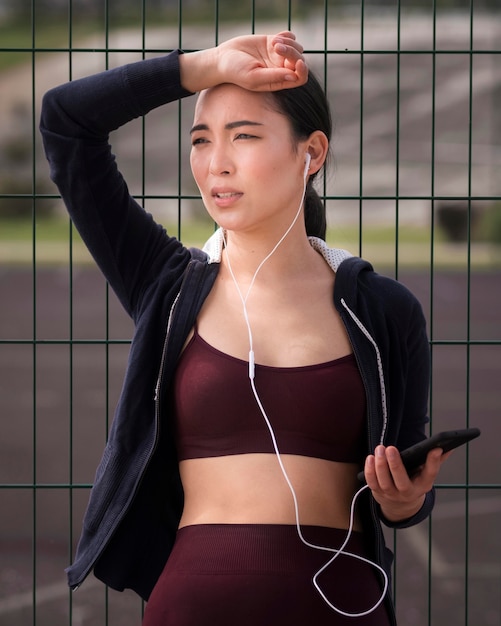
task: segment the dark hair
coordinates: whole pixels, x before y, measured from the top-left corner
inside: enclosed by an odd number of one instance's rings
[[[322,131],[330,141],[332,133],[332,121],[330,109],[325,92],[314,74],[310,70],[307,82],[299,87],[273,92],[269,94],[277,109],[287,117],[291,124],[294,139],[298,141],[305,140],[314,132],[318,130]],[[309,177],[305,198],[305,223],[307,235],[319,237],[325,240],[326,234],[326,213],[324,204],[313,186],[313,182],[318,172]]]

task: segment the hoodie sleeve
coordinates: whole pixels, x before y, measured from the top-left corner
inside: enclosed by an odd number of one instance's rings
[[[374,272],[371,266],[360,259],[352,258],[343,262],[336,277],[335,298],[336,306],[346,321],[365,384],[368,401],[368,453],[372,453],[378,443],[393,445],[402,450],[426,438],[426,429],[428,422],[428,395],[430,376],[430,356],[425,317],[420,304],[414,295],[402,283]],[[374,502],[376,514],[386,526],[402,528],[419,523],[431,513],[436,495],[433,489],[426,496],[424,504],[417,514],[408,519],[393,523],[385,519],[379,506]],[[350,315],[359,322],[354,326],[345,311],[351,311]],[[362,327],[365,331],[365,335],[359,331]]]
[[[118,168],[109,143],[109,134],[121,126],[159,106],[189,95],[180,85],[179,68],[179,51],[167,55],[141,61],[67,83],[48,91],[43,98],[40,126],[51,177],[57,186],[72,219],[83,240],[128,313],[133,317],[141,295],[161,264],[168,262],[183,264],[188,253],[176,239],[168,237],[163,228],[155,222],[131,196],[126,183]]]
[[[398,385],[402,392],[400,426],[395,444],[399,450],[403,450],[412,445],[426,438],[426,428],[429,422],[428,411],[428,401],[430,374],[430,359],[429,342],[426,329],[426,321],[420,304],[412,294],[403,288],[408,306],[408,314],[398,317],[399,321],[407,320],[404,326],[400,327],[400,351],[403,356],[400,361],[401,367],[401,376]],[[415,515],[408,519],[394,523],[389,521],[381,514],[381,518],[385,525],[394,528],[405,528],[419,523],[428,517],[432,510],[435,502],[435,491],[433,488],[426,496],[422,507]]]

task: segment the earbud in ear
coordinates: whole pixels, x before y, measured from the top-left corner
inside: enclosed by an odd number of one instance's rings
[[[310,165],[311,159],[311,155],[307,152],[305,155],[305,165],[303,177],[306,178]]]

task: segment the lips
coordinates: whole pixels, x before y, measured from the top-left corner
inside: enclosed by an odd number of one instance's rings
[[[215,196],[216,197],[220,199],[228,198],[237,196],[238,195],[242,195],[235,192],[226,192],[222,193],[216,193]]]
[[[211,194],[215,202],[218,206],[228,206],[232,204],[242,197],[243,193],[233,189],[223,188],[214,188],[211,190]]]
[[[226,187],[213,187],[210,194],[214,197],[225,198],[229,197],[243,195],[237,190],[232,188]]]

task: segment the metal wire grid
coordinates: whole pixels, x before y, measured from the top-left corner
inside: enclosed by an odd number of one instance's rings
[[[0,48],[0,53],[22,52],[31,54],[32,95],[31,119],[32,133],[32,193],[2,193],[0,198],[16,200],[29,198],[33,202],[31,270],[32,274],[32,327],[30,336],[0,339],[0,348],[11,345],[31,347],[32,395],[32,480],[28,482],[5,482],[0,485],[0,495],[9,491],[31,493],[31,602],[30,617],[21,623],[44,624],[46,619],[40,613],[39,590],[48,581],[40,579],[37,546],[39,539],[40,510],[39,501],[41,492],[60,491],[67,495],[68,562],[72,556],[76,538],[73,529],[78,527],[80,520],[74,518],[75,494],[89,491],[92,483],[77,481],[74,474],[74,392],[76,383],[74,375],[74,354],[78,346],[102,346],[105,369],[103,385],[106,390],[103,433],[108,431],[110,416],[109,380],[110,352],[115,346],[128,346],[128,339],[115,338],[110,330],[113,321],[108,288],[103,289],[102,296],[105,302],[105,320],[104,338],[80,339],[74,334],[74,277],[77,265],[73,257],[73,229],[68,226],[68,260],[66,267],[69,285],[68,313],[68,337],[63,339],[48,339],[39,336],[37,320],[39,303],[37,288],[39,271],[36,207],[41,200],[56,199],[58,195],[36,193],[41,165],[35,156],[39,145],[36,76],[39,55],[49,53],[66,54],[68,59],[68,79],[73,78],[73,59],[76,54],[104,55],[105,68],[109,66],[110,55],[127,52],[140,55],[157,54],[162,50],[147,47],[147,1],[138,2],[141,8],[141,46],[131,48],[113,48],[110,43],[110,3],[104,0],[104,46],[95,48],[84,48],[74,44],[74,2],[68,0],[68,47],[36,47],[38,7],[36,1],[31,1],[31,47]],[[431,186],[428,194],[419,195],[419,200],[430,200],[432,215],[437,201],[454,197],[435,194],[435,131],[436,63],[439,56],[445,52],[437,48],[437,2],[431,2],[433,32],[431,49],[401,49],[401,32],[402,2],[396,2],[397,49],[366,49],[365,44],[366,11],[370,5],[362,0],[358,6],[360,25],[360,49],[340,51],[329,47],[328,26],[333,10],[327,1],[323,4],[324,36],[323,49],[306,50],[310,57],[323,62],[323,80],[328,85],[328,61],[335,55],[356,55],[359,59],[360,116],[359,137],[359,189],[357,195],[331,195],[324,185],[324,201],[358,201],[359,253],[363,254],[365,243],[364,235],[365,205],[370,200],[385,200],[394,202],[395,247],[394,270],[397,279],[400,273],[400,247],[399,243],[400,205],[404,200],[416,200],[416,196],[400,194],[400,101],[401,59],[405,54],[430,55],[432,64],[432,135],[430,160]],[[364,168],[365,58],[369,55],[391,55],[396,58],[396,91],[395,194],[369,195],[364,192]],[[49,345],[67,348],[68,368],[68,460],[67,481],[40,482],[37,454],[39,450],[38,395],[40,391],[38,379],[40,350]],[[466,336],[458,339],[442,339],[435,329],[435,229],[433,219],[430,226],[429,267],[429,327],[433,360],[439,347],[454,346],[465,348],[466,376],[464,397],[466,425],[470,423],[471,351],[479,346],[490,346],[499,351],[500,337],[476,339],[471,334],[471,290],[472,270],[471,207],[475,201],[500,200],[498,195],[472,195],[473,129],[471,123],[468,132],[468,193],[455,199],[466,199],[469,207],[466,264],[462,269],[467,281]],[[463,481],[438,484],[438,494],[457,492],[464,494],[464,555],[463,624],[470,624],[472,598],[469,589],[469,548],[470,544],[469,503],[473,493],[501,489],[498,475],[490,482],[470,482],[469,456],[467,452]],[[182,236],[183,203],[197,196],[183,192],[185,179],[180,166],[177,173],[177,194],[150,193],[147,182],[147,137],[146,120],[141,120],[141,189],[137,196],[145,203],[156,200],[177,201],[178,236]],[[469,55],[469,119],[473,117],[474,95],[474,60],[477,55],[490,55],[499,59],[500,49],[474,50],[474,29],[475,9],[473,0],[469,6],[470,32],[469,49],[447,50],[446,54]],[[427,624],[438,624],[434,611],[433,537],[434,523],[432,518],[428,523]],[[106,591],[98,624],[113,624],[113,601]],[[67,624],[83,624],[80,612],[75,610],[73,596],[69,594],[63,598],[67,606]],[[220,2],[214,1],[214,22],[206,27],[214,33],[213,43],[220,41]],[[177,161],[182,162],[182,137],[183,109],[179,104],[178,111]],[[293,5],[290,1],[283,6],[283,21],[289,29],[294,27]],[[253,0],[250,7],[249,32],[256,32],[259,23],[257,5]],[[183,2],[178,2],[179,23],[178,46],[183,48]],[[393,579],[397,610],[400,602],[399,570]],[[397,557],[401,551],[399,538],[395,534],[393,544]],[[0,624],[12,623],[13,613],[4,617],[0,612]],[[431,402],[433,407],[435,389],[432,383]],[[415,623],[409,618],[403,617],[403,623]]]

